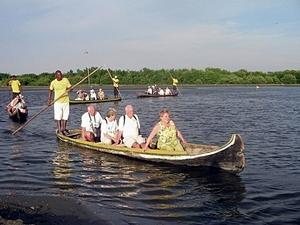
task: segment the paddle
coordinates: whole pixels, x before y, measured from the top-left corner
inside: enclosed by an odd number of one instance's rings
[[[178,93],[182,96],[182,95],[178,87],[177,88]],[[172,79],[173,80],[174,79],[170,72],[169,71],[170,76]]]
[[[42,113],[49,109],[56,101],[63,97],[69,92],[84,81],[93,74],[101,68],[102,67],[99,67],[96,69],[91,73],[90,73],[85,77],[77,83],[70,88],[68,89],[61,95],[56,99],[54,100],[39,112],[33,116],[25,123],[17,129],[12,133],[14,135],[19,131],[29,124],[32,120]]]
[[[112,81],[114,82],[114,81],[110,72],[109,69],[106,69]],[[119,90],[119,88],[117,88],[117,90],[119,94],[120,97],[122,98],[121,94]]]

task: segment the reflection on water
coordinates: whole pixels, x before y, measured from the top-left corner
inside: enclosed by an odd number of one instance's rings
[[[218,211],[222,217],[235,217],[239,215],[238,204],[243,200],[246,190],[244,185],[239,176],[223,172],[214,171],[210,169],[198,168],[177,168],[155,164],[150,164],[146,162],[129,159],[125,159],[120,157],[94,151],[71,147],[76,152],[80,154],[82,165],[82,172],[81,176],[84,188],[79,193],[79,195],[89,199],[93,202],[97,196],[101,196],[101,204],[112,207],[123,215],[143,219],[165,218],[166,220],[183,217],[187,220],[194,219],[200,217],[199,213],[199,209],[214,210],[214,203],[220,205]]]
[[[60,189],[69,190],[70,192],[73,188],[71,183],[69,179],[73,170],[70,165],[69,150],[63,146],[59,146],[56,152],[56,156],[54,157],[52,162],[53,166],[53,170],[52,172],[55,179],[55,183],[58,187]]]

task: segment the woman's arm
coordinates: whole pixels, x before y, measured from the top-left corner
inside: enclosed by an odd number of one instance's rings
[[[159,125],[159,123],[157,123],[152,130],[150,134],[147,139],[144,149],[145,150],[146,150],[154,137],[158,132],[160,128]]]
[[[177,135],[180,140],[184,143],[186,143],[186,141],[183,137],[181,133],[178,129],[176,129],[177,131]]]

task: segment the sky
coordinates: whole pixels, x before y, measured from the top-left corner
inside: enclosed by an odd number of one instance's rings
[[[233,71],[244,69],[251,71],[280,71],[288,69],[300,70],[300,0],[146,0],[17,0],[0,0],[0,72],[12,74],[17,74],[52,72],[59,69],[65,72],[93,66],[101,66],[105,68],[131,70],[139,70],[143,68],[156,69],[172,69],[187,68],[204,69],[208,67],[213,67]]]

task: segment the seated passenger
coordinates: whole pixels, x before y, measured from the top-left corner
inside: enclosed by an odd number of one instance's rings
[[[144,150],[146,150],[149,145],[156,134],[158,137],[157,147],[158,149],[162,149],[178,151],[184,151],[183,147],[180,142],[179,139],[183,142],[181,143],[186,143],[186,142],[181,133],[176,127],[174,122],[170,119],[170,113],[167,109],[163,109],[160,113],[160,122],[157,123],[154,127],[152,131],[147,139],[146,145],[144,146]]]
[[[19,94],[7,105],[7,109],[12,115],[16,110],[20,110],[20,112],[25,113],[27,109],[27,107],[22,95],[20,94]]]
[[[145,140],[140,134],[140,124],[138,116],[134,114],[134,110],[132,105],[128,105],[125,107],[125,111],[126,115],[121,116],[119,120],[119,132],[117,141],[118,143],[122,136],[123,138],[123,143],[129,148],[133,147],[134,148],[143,148],[145,144]]]
[[[98,97],[101,101],[102,100],[105,98],[105,94],[103,90],[100,88],[99,87]]]
[[[151,87],[149,86],[148,85],[147,94],[152,95],[153,91]]]
[[[165,95],[171,95],[172,94],[170,89],[167,87],[166,87],[165,91]]]
[[[102,120],[102,118],[99,112],[97,112],[95,106],[93,105],[89,105],[87,108],[87,112],[82,115],[81,120],[81,138],[84,140],[88,141],[92,141],[99,142],[100,140],[100,127]]]
[[[93,90],[95,89],[91,89],[90,92],[90,100],[97,100],[97,96],[95,91]]]
[[[158,94],[160,95],[164,95],[165,94],[163,89],[159,88]]]
[[[90,100],[90,98],[88,94],[84,91],[84,100]]]
[[[101,142],[105,143],[106,144],[118,144],[117,140],[118,138],[118,127],[116,119],[116,110],[113,108],[109,108],[105,118],[102,122],[101,127]]]
[[[75,93],[77,93],[77,98],[74,100],[84,100],[84,92],[81,90],[79,90]]]

